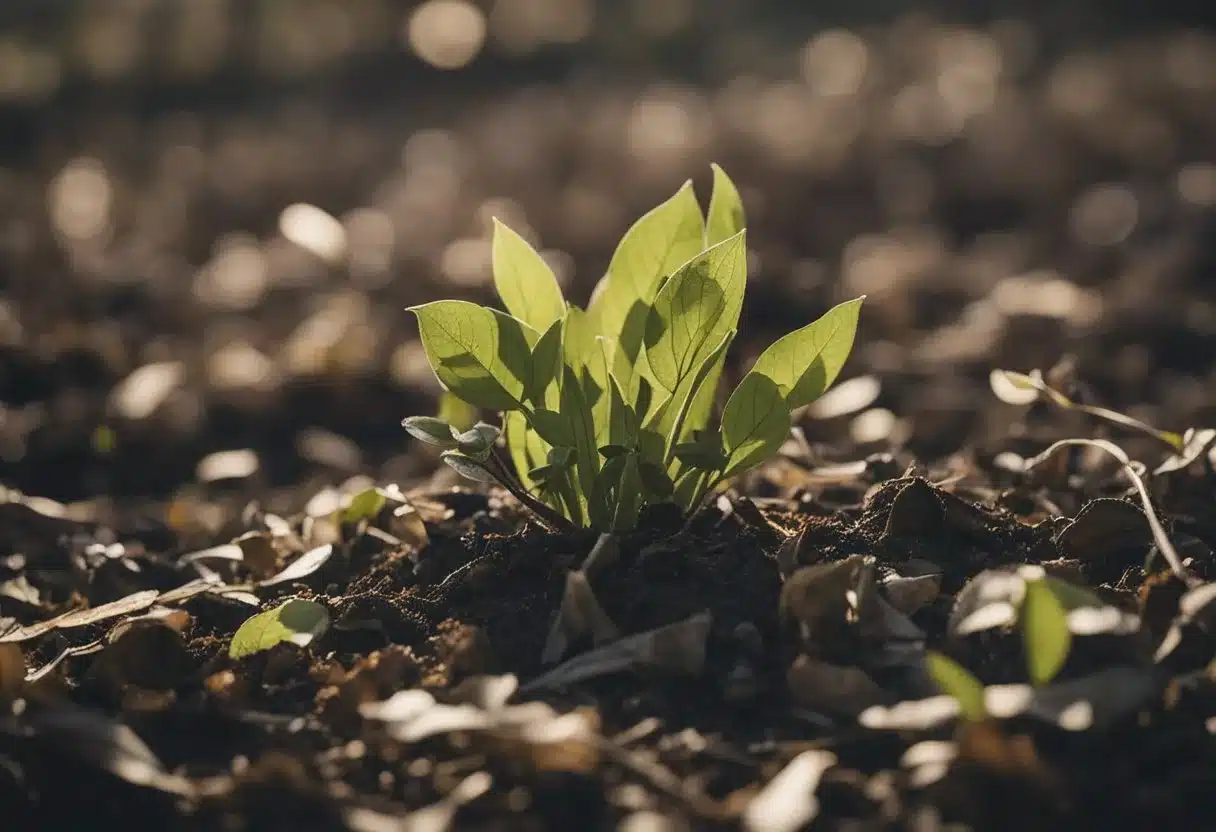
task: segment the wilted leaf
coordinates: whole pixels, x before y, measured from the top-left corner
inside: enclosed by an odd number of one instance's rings
[[[152,605],[160,593],[156,590],[144,590],[115,601],[95,607],[78,610],[74,610],[52,619],[16,629],[0,636],[0,643],[25,641],[56,629],[67,629],[85,626],[109,619],[138,612]]]
[[[25,681],[26,671],[24,654],[20,647],[13,643],[0,643],[0,705],[10,702],[20,696]]]
[[[492,265],[495,286],[504,304],[512,315],[539,332],[543,332],[564,315],[566,306],[560,287],[551,269],[526,240],[495,217],[493,222]]]
[[[885,697],[883,690],[860,668],[826,663],[802,654],[797,657],[788,670],[786,680],[790,695],[802,706],[818,712],[855,717],[868,707],[881,703]]]
[[[303,647],[325,632],[329,625],[329,614],[324,606],[316,602],[300,599],[293,599],[273,609],[253,616],[245,621],[233,636],[229,651],[230,658],[238,659],[273,648],[281,643],[290,643]]]
[[[260,582],[259,586],[270,586],[301,579],[315,572],[328,561],[335,551],[332,544],[326,544],[307,551],[277,574]]]
[[[743,813],[742,824],[746,832],[796,832],[807,827],[819,813],[819,802],[815,793],[824,773],[838,762],[835,754],[824,750],[808,750],[798,755],[750,801]]]
[[[1026,592],[1020,612],[1020,620],[1028,672],[1032,683],[1039,687],[1049,683],[1062,668],[1067,658],[1071,643],[1071,635],[1066,610],[1048,584],[1044,580],[1027,581]]]

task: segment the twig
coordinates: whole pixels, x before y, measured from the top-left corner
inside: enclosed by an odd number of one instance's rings
[[[1193,587],[1201,582],[1188,574],[1177,552],[1170,541],[1153,508],[1149,494],[1143,480],[1132,466],[1131,461],[1123,450],[1109,440],[1075,438],[1057,441],[1035,457],[1025,461],[1024,468],[1029,470],[1041,464],[1062,448],[1080,446],[1096,448],[1105,452],[1118,461],[1125,475],[1132,483],[1139,495],[1156,545],[1178,578],[1189,586]]]

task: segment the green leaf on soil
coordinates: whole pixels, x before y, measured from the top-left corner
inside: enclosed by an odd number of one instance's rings
[[[253,616],[245,621],[234,634],[229,650],[230,658],[238,659],[270,649],[282,643],[290,643],[302,647],[306,646],[326,631],[329,625],[329,615],[326,607],[316,602],[302,599],[293,599],[273,609]]]
[[[354,495],[349,504],[341,513],[341,520],[343,524],[354,525],[365,519],[371,520],[378,516],[388,500],[379,488],[369,488]]]
[[[973,721],[983,721],[987,716],[984,687],[982,683],[962,666],[943,654],[933,651],[927,651],[925,655],[926,668],[929,675],[943,692],[955,698],[959,702],[961,716],[965,719]]]
[[[1026,581],[1026,593],[1021,606],[1020,622],[1028,674],[1033,685],[1040,686],[1048,684],[1064,666],[1071,646],[1071,636],[1066,609],[1050,586],[1043,580]]]

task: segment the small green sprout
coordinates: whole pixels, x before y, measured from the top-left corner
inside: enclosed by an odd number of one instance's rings
[[[463,433],[437,417],[410,417],[402,423],[415,438],[441,448],[444,461],[468,479],[499,482],[552,528],[589,527],[604,532],[631,530],[644,505],[672,501],[688,512],[726,479],[756,467],[776,453],[791,432],[791,413],[817,399],[836,379],[852,347],[863,297],[841,303],[818,320],[777,340],[759,358],[726,401],[718,427],[711,426],[722,368],[739,323],[748,269],[744,210],[737,189],[716,164],[708,217],[703,215],[690,182],[628,229],[585,310],[565,301],[551,269],[524,238],[496,220],[492,244],[493,277],[506,312],[449,299],[412,307],[430,365],[446,391],[476,408],[501,412],[505,443],[514,471],[497,454],[498,429],[481,422]]]

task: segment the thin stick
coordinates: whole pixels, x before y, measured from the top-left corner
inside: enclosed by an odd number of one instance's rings
[[[1170,541],[1154,510],[1146,487],[1142,479],[1131,465],[1131,461],[1123,450],[1109,440],[1075,438],[1057,441],[1035,457],[1026,461],[1023,465],[1027,471],[1040,465],[1062,448],[1079,446],[1094,447],[1107,453],[1119,462],[1125,475],[1132,483],[1139,495],[1156,545],[1178,578],[1188,585],[1193,587],[1201,582],[1187,573],[1177,552]]]

